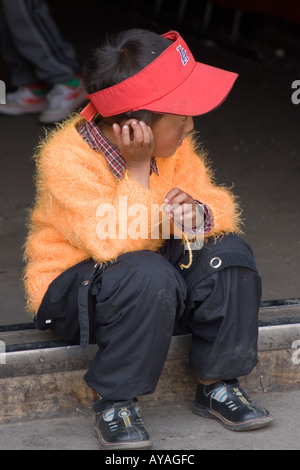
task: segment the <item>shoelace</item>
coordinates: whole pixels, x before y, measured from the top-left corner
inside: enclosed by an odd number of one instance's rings
[[[139,414],[137,408],[136,410],[136,416],[135,423],[144,428],[145,428],[143,421]],[[112,422],[108,422],[109,428],[113,431],[117,430],[119,427],[119,425],[117,421],[110,421]],[[121,419],[122,413],[122,411],[126,411],[127,413],[127,407],[123,407],[119,410],[118,415]],[[134,423],[133,424],[134,426]]]
[[[115,432],[119,429],[119,425],[117,421],[112,421],[107,423],[109,427],[110,432]],[[139,416],[136,420],[136,423],[144,429],[145,427],[143,422],[141,418]]]
[[[111,421],[113,422],[109,422],[108,425],[111,432],[113,432],[119,429],[118,423],[115,421]]]
[[[229,408],[230,408],[231,411],[234,411],[238,409],[239,407],[231,401],[227,402],[225,402],[225,405]]]
[[[226,386],[225,385],[210,391],[208,395],[211,395],[212,399],[213,399],[221,403],[224,403],[231,411],[235,411],[239,408],[239,404],[235,403],[231,400],[228,401],[228,394]],[[234,395],[240,400],[240,406],[241,404],[248,405],[249,407],[250,403],[244,395],[242,391],[239,387],[234,387],[233,390]]]

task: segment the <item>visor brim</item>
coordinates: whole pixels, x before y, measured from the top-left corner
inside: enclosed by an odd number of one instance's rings
[[[188,78],[175,89],[163,97],[148,104],[143,106],[144,109],[154,112],[166,114],[173,114],[191,116],[203,115],[219,107],[227,97],[231,90],[238,76],[238,74],[197,62],[195,68]]]

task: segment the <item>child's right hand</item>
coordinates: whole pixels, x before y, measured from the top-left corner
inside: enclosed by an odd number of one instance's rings
[[[153,134],[151,128],[142,121],[138,121],[135,119],[130,119],[124,123],[122,127],[116,123],[113,124],[113,130],[117,145],[123,157],[126,161],[127,167],[129,170],[139,167],[143,167],[150,163],[155,144]]]
[[[115,139],[118,147],[122,155],[126,162],[126,167],[134,178],[142,185],[149,188],[150,166],[151,159],[155,144],[153,134],[151,128],[142,121],[138,121],[135,119],[130,119],[124,123],[121,128],[116,122],[112,126]]]

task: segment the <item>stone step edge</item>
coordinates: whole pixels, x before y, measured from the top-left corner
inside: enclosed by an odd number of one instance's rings
[[[6,364],[0,364],[0,424],[37,419],[46,419],[72,415],[82,413],[92,416],[91,405],[96,397],[86,385],[83,378],[90,360],[98,348],[94,344],[86,348],[75,346],[12,352],[6,354]],[[248,393],[292,390],[300,388],[300,323],[259,328],[259,362],[252,372],[239,380]],[[188,353],[191,341],[191,335],[173,337],[165,365],[156,389],[152,394],[138,397],[142,407],[167,405],[178,406],[183,403],[192,403],[195,393],[197,380],[189,366]]]
[[[0,378],[15,377],[29,375],[40,374],[82,369],[88,368],[89,363],[93,357],[97,350],[97,345],[90,345],[86,348],[76,345],[64,346],[57,347],[7,352],[0,353]],[[291,324],[259,327],[258,346],[258,351],[287,350],[291,350],[291,355],[297,360],[299,349],[300,351],[300,322]],[[188,354],[191,342],[191,335],[184,335],[180,336],[173,336],[171,342],[167,358],[167,361],[176,358],[185,358]]]

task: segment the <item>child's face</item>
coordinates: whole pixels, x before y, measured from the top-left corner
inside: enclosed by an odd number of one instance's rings
[[[171,157],[175,152],[189,132],[193,130],[194,128],[193,118],[189,116],[171,115],[166,114],[152,124],[150,132],[152,131],[154,142],[154,149],[151,156],[163,158]],[[102,132],[113,144],[118,145],[111,125],[109,123],[105,123],[109,125],[104,125],[100,123]],[[131,119],[119,123],[121,129],[125,124],[130,127],[133,121],[139,122],[135,119]],[[142,141],[139,145],[143,145]]]
[[[181,145],[183,140],[194,127],[193,118],[190,116],[165,115],[157,121],[152,126],[151,125],[155,143],[153,154],[154,157],[167,158],[173,155],[178,147]]]

